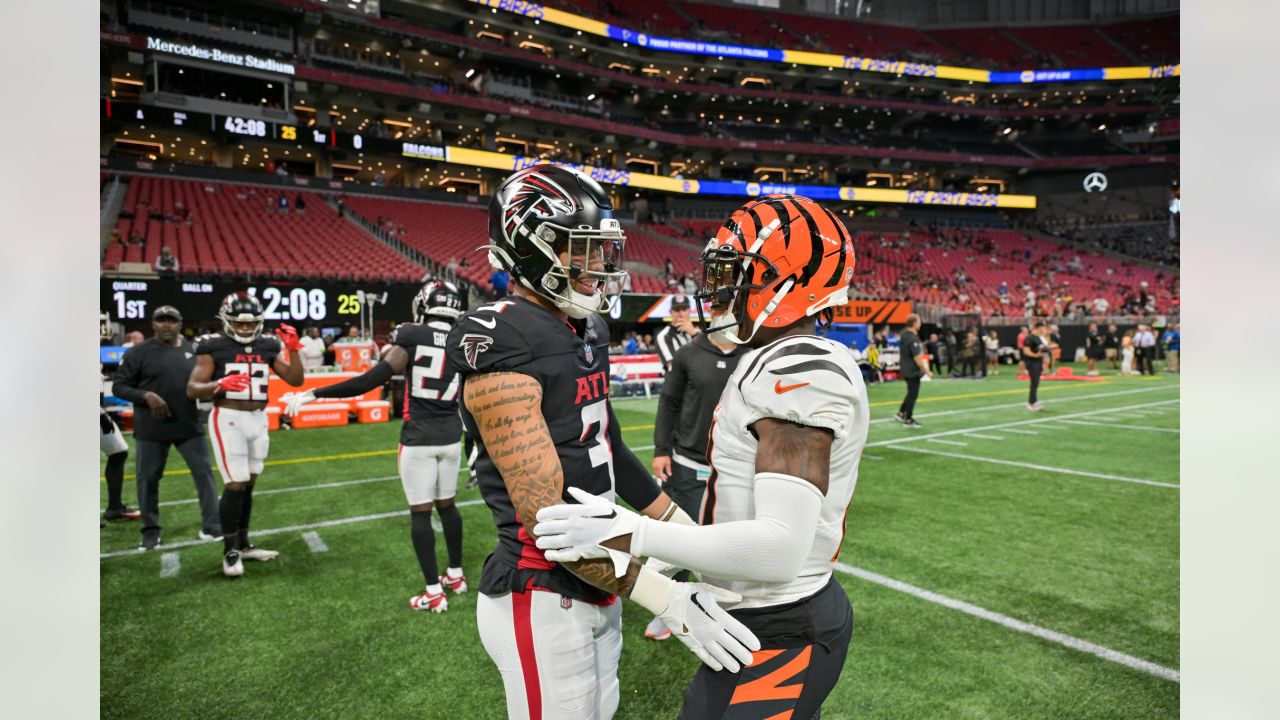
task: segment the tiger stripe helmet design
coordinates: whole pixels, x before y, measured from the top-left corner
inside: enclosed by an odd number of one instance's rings
[[[724,337],[740,345],[749,342],[761,327],[783,327],[847,302],[855,265],[855,253],[849,231],[832,212],[803,196],[775,194],[753,199],[734,213],[708,244],[702,256],[704,270],[702,291],[696,296],[726,310],[707,331],[725,330]],[[744,323],[750,326],[743,338]]]

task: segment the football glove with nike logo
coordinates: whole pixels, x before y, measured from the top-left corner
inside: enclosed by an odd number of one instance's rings
[[[608,500],[571,486],[567,492],[581,504],[560,504],[543,508],[536,513],[538,522],[534,529],[537,547],[544,550],[547,559],[556,562],[570,562],[588,558],[602,558],[601,549],[614,560],[615,568],[620,574],[625,571],[629,554],[602,548],[601,544],[609,539],[634,533],[643,517]]]

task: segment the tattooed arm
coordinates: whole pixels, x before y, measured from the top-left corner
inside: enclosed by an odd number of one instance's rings
[[[532,535],[538,509],[563,503],[563,470],[549,431],[541,412],[542,388],[536,380],[524,374],[507,372],[492,372],[467,376],[464,389],[464,403],[474,418],[485,447],[503,479],[518,515],[528,532]],[[633,558],[622,577],[615,577],[614,566],[608,558],[562,563],[566,569],[593,585],[610,592],[629,596],[641,566]]]

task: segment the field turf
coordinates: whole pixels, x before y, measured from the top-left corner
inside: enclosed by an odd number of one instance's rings
[[[873,423],[849,513],[838,575],[856,610],[851,651],[839,684],[824,706],[823,720],[851,718],[1176,718],[1179,698],[1179,386],[1177,377],[1123,378],[1107,372],[1104,382],[1043,382],[1043,413],[1027,412],[1024,387],[1008,369],[985,380],[940,380],[923,386],[916,416],[926,427],[909,431],[891,419],[905,387],[897,382],[870,388]],[[501,683],[477,636],[474,593],[451,597],[446,615],[412,612],[405,601],[422,589],[394,459],[399,423],[274,432],[268,466],[259,482],[253,518],[255,544],[282,551],[275,562],[246,564],[246,577],[231,582],[220,575],[221,544],[195,542],[200,521],[190,477],[175,451],[161,493],[163,544],[157,552],[137,553],[138,523],[116,522],[101,531],[101,715],[108,718],[505,718]],[[656,643],[642,637],[648,614],[628,603],[625,613],[619,719],[674,718],[697,660],[676,641]],[[475,490],[460,490],[468,576],[474,583],[494,541],[493,522]],[[615,402],[626,440],[646,462],[651,458],[654,399]],[[134,503],[131,456],[125,498]]]

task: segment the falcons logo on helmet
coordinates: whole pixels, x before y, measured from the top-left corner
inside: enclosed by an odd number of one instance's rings
[[[465,359],[470,367],[477,369],[477,361],[479,354],[486,351],[492,345],[493,341],[492,337],[476,334],[467,334],[462,339],[459,346],[463,349]]]
[[[514,240],[513,234],[531,213],[541,217],[570,214],[576,210],[576,200],[553,181],[536,174],[532,174],[525,179],[511,196],[504,210],[504,229],[509,240]]]

